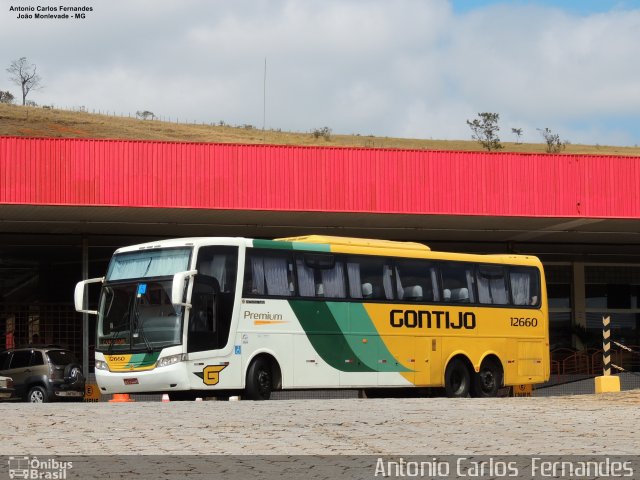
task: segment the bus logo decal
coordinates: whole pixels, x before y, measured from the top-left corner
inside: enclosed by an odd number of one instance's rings
[[[410,328],[463,329],[476,329],[476,315],[472,312],[458,312],[457,318],[451,318],[449,311],[407,310],[392,309],[389,314],[390,322],[390,326],[394,328]]]
[[[215,385],[219,383],[220,372],[225,369],[227,365],[209,365],[204,368],[202,372],[194,372],[198,377],[202,378],[204,384],[210,386]]]

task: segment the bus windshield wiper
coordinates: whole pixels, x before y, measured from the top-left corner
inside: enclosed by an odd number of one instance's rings
[[[134,300],[134,317],[136,321],[136,329],[134,332],[134,337],[136,333],[141,337],[144,342],[148,352],[151,353],[153,349],[145,333],[143,328],[144,318],[141,318],[140,313],[138,307],[139,302],[136,300]]]
[[[129,322],[120,322],[119,326],[116,330],[111,332],[111,342],[107,350],[107,354],[110,355],[112,354],[113,347],[116,343],[117,337],[123,330],[125,326],[129,325],[129,329],[131,322],[129,318]],[[107,317],[106,314],[103,318],[103,322],[105,322]],[[128,311],[123,318],[129,317],[128,316],[129,309]],[[135,298],[134,301],[135,304]]]

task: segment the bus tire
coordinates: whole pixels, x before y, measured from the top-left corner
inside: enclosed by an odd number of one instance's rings
[[[271,367],[268,361],[264,358],[259,357],[252,362],[247,372],[246,385],[246,397],[250,400],[267,400],[270,398],[273,386],[273,377]]]
[[[503,379],[503,371],[499,362],[491,357],[483,361],[479,372],[474,375],[472,388],[471,392],[472,396],[481,398],[492,397],[496,397],[498,392],[502,385]]]
[[[468,397],[469,395],[471,384],[471,378],[469,370],[466,364],[459,358],[454,358],[447,366],[445,373],[445,387],[446,395],[451,398],[459,398]]]

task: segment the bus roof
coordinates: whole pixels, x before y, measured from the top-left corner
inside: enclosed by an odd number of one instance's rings
[[[116,254],[148,249],[186,247],[199,247],[207,245],[228,245],[267,248],[323,251],[327,252],[352,254],[377,255],[399,257],[495,263],[500,264],[541,265],[540,260],[533,256],[509,253],[499,254],[490,254],[458,253],[442,251],[432,251],[428,246],[415,242],[406,242],[348,237],[317,235],[280,238],[272,240],[261,240],[239,237],[196,237],[167,239],[123,247],[116,250]]]
[[[431,249],[426,245],[414,242],[404,242],[385,240],[370,239],[349,237],[329,236],[317,235],[309,235],[307,236],[289,237],[273,239],[277,241],[298,242],[318,244],[327,244],[348,246],[357,247],[365,247],[399,249],[427,251]]]

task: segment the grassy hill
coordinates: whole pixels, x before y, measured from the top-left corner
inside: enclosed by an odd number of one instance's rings
[[[0,136],[26,136],[72,138],[146,139],[148,140],[259,144],[330,146],[443,150],[482,151],[481,146],[477,142],[469,140],[452,141],[444,140],[428,140],[333,134],[329,138],[321,137],[316,138],[309,133],[298,133],[269,130],[264,131],[251,127],[239,127],[212,125],[180,124],[154,120],[140,120],[132,118],[62,110],[0,104]],[[564,153],[608,155],[623,155],[640,156],[640,148],[593,145],[568,145]],[[544,144],[519,144],[503,142],[505,152],[528,152],[543,153],[546,149]]]

